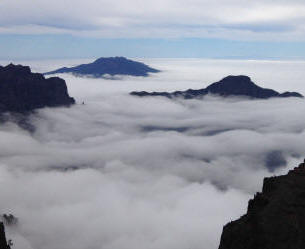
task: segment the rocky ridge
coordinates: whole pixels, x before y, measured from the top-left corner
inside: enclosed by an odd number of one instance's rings
[[[0,223],[0,249],[10,249],[10,245],[7,243],[5,231],[4,225],[1,221]]]
[[[201,98],[209,94],[216,95],[224,97],[237,96],[243,96],[248,97],[254,99],[267,99],[273,97],[303,97],[300,93],[294,92],[288,92],[280,93],[271,89],[263,88],[258,86],[247,76],[239,75],[241,76],[228,76],[218,82],[212,84],[205,88],[196,90],[190,89],[185,91],[165,92],[148,92],[144,91],[140,92],[132,92],[129,94],[136,96],[142,97],[149,96],[160,96],[170,98],[178,98],[178,97],[186,99]]]
[[[75,101],[68,93],[66,84],[64,80],[57,77],[53,77],[46,79],[42,74],[36,73],[32,73],[30,67],[19,65],[10,64],[4,67],[0,66],[0,113],[8,112],[25,113],[38,108],[49,107],[69,106],[75,103]]]
[[[305,162],[292,170],[286,175],[265,178],[264,180],[262,192],[257,194],[249,201],[248,206],[247,213],[237,220],[231,222],[224,226],[219,247],[219,249],[301,249],[305,248]]]

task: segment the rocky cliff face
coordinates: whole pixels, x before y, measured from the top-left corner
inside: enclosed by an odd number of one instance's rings
[[[305,249],[305,162],[297,167],[286,175],[264,179],[263,189],[261,193],[257,193],[254,198],[249,201],[247,213],[238,220],[231,222],[224,226],[219,249]]]
[[[267,99],[273,97],[304,97],[300,94],[295,92],[288,92],[280,93],[271,89],[262,88],[253,83],[249,77],[241,75],[242,76],[230,76],[226,77],[218,82],[214,83],[210,85],[206,88],[196,90],[190,89],[185,91],[167,92],[131,92],[131,95],[142,97],[147,96],[161,96],[170,98],[181,97],[185,99],[200,98],[208,94],[212,94],[217,95],[224,97],[233,96],[244,96],[249,97],[255,99]]]
[[[47,79],[41,74],[36,73],[32,73],[29,67],[25,66],[10,64],[4,67],[0,66],[0,112],[15,112],[24,113],[38,108],[47,107],[68,106],[75,103],[74,99],[68,95],[66,83],[62,78],[54,77]]]
[[[7,242],[5,232],[4,224],[1,221],[0,226],[0,249],[10,249],[10,247]]]

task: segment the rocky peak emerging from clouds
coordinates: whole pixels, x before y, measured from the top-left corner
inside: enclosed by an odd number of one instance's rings
[[[267,178],[264,179],[263,189],[261,193],[257,193],[254,198],[249,201],[247,213],[238,220],[231,222],[224,226],[219,249],[301,249],[305,248],[305,162],[297,167],[286,175]]]
[[[41,74],[37,73],[32,73],[28,66],[16,65],[10,64],[4,67],[0,66],[0,112],[18,112],[22,113],[31,111],[37,108],[63,106],[68,106],[75,103],[74,99],[69,96],[68,93],[66,84],[64,80],[58,77],[54,77],[47,79]]]
[[[205,88],[197,90],[190,89],[185,91],[167,92],[133,92],[130,94],[142,97],[145,96],[162,96],[170,98],[181,97],[187,99],[200,98],[208,94],[218,95],[223,97],[234,96],[244,96],[257,99],[265,99],[273,97],[304,97],[300,94],[295,92],[291,92],[279,93],[273,90],[260,87],[251,81],[250,77],[241,75],[239,76],[228,76],[218,82],[212,84]]]
[[[159,71],[148,66],[142,63],[136,61],[130,60],[124,57],[109,57],[107,58],[100,58],[89,64],[84,64],[69,68],[65,67],[50,72],[44,73],[46,74],[67,73],[71,73],[77,76],[103,77],[105,75],[112,75],[110,76],[119,75],[144,76],[148,76],[149,73],[155,73]]]

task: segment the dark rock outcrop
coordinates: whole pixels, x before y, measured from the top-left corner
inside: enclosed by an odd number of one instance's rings
[[[0,249],[10,249],[10,245],[8,245],[6,238],[4,225],[1,221],[0,223]]]
[[[159,71],[148,66],[142,63],[130,60],[123,57],[110,57],[108,58],[100,58],[94,61],[93,63],[85,64],[69,68],[65,67],[49,72],[45,73],[45,75],[51,74],[62,73],[71,73],[77,76],[89,76],[99,78],[97,77],[102,77],[107,74],[112,76],[117,75],[145,76],[148,76],[148,73],[155,73],[159,72]]]
[[[231,222],[224,226],[221,238],[219,249],[301,249],[305,248],[305,162],[297,167],[286,175],[267,178],[264,179],[263,189],[261,193],[257,193],[254,198],[249,201],[247,213],[238,220]]]
[[[10,64],[4,67],[0,66],[0,113],[7,112],[14,112],[23,113],[31,111],[37,108],[64,106],[68,106],[75,103],[74,99],[68,95],[67,87],[65,82],[63,79],[56,77],[46,79],[42,74],[36,73],[32,73],[28,66],[16,65]]]
[[[2,218],[3,223],[7,226],[11,226],[19,224],[18,223],[18,218],[16,217],[12,214],[3,214],[1,218]]]
[[[169,98],[173,98],[180,97],[186,99],[201,98],[208,94],[218,95],[223,97],[234,96],[244,96],[257,99],[265,99],[273,97],[304,97],[300,94],[295,92],[286,92],[281,94],[271,89],[262,88],[253,83],[248,76],[228,76],[218,82],[212,84],[205,88],[197,90],[190,89],[185,91],[167,92],[144,92],[146,91],[138,92],[132,92],[129,94],[141,97],[148,96],[161,96]]]

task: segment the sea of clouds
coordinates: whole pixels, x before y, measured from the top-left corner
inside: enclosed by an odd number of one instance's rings
[[[204,87],[228,75],[244,74],[249,76],[259,85],[280,91],[293,90],[304,94],[305,62],[297,61],[244,61],[181,59],[141,59],[146,63],[163,71],[147,78],[119,77],[112,79],[77,78],[69,74],[59,75],[66,80],[70,95],[76,98],[77,104],[70,108],[47,108],[39,110],[30,116],[28,122],[35,127],[34,133],[21,128],[12,122],[0,125],[0,213],[12,213],[19,218],[18,226],[8,227],[8,238],[12,238],[16,249],[141,249],[214,249],[218,246],[223,225],[245,213],[248,201],[254,193],[261,190],[264,176],[284,174],[299,163],[305,155],[305,100],[296,98],[261,100],[250,100],[242,98],[231,98],[225,99],[208,96],[202,100],[170,100],[162,97],[142,98],[127,95],[130,91],[139,90],[170,91]],[[30,65],[35,72],[44,72],[63,66],[74,65],[91,60],[72,61],[29,61],[20,63]],[[1,61],[2,66],[8,62]]]

